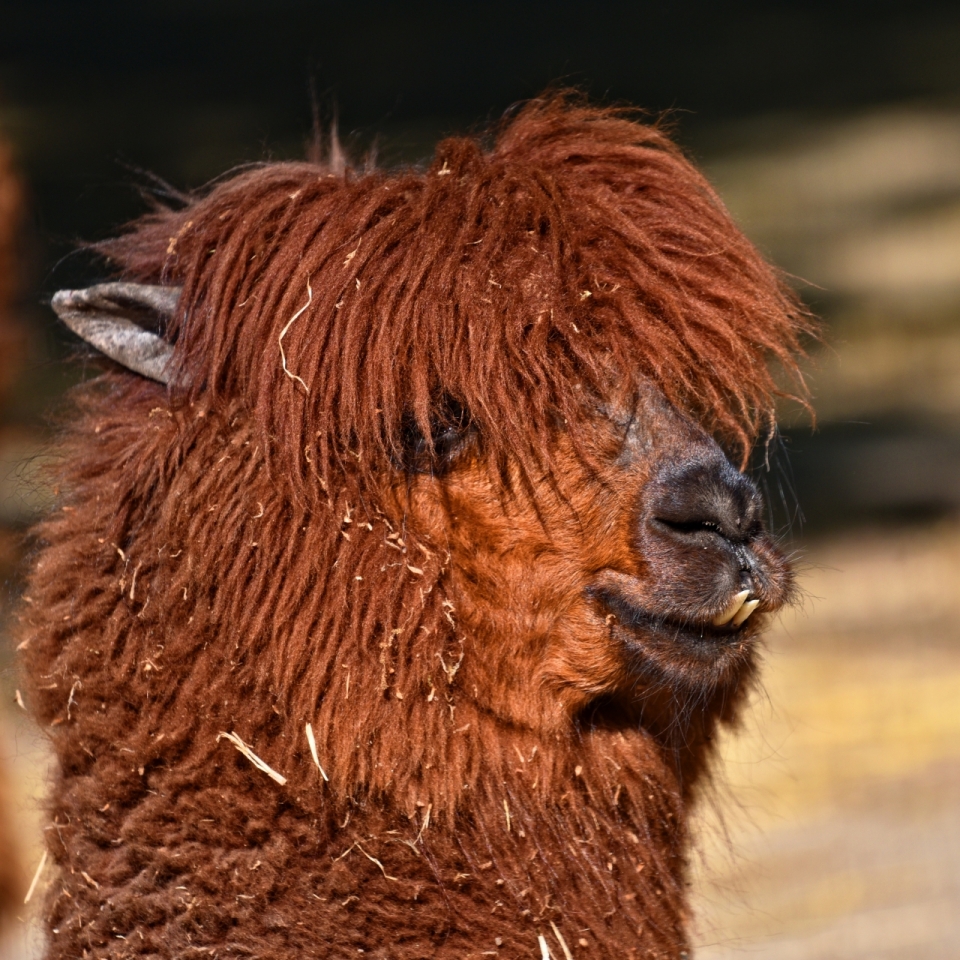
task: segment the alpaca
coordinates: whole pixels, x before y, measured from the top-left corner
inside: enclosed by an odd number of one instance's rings
[[[22,652],[31,709],[49,733],[59,764],[45,835],[58,872],[46,898],[47,958],[251,958],[680,957],[686,955],[685,826],[718,724],[733,722],[754,677],[761,624],[792,596],[790,566],[762,525],[760,495],[723,449],[745,461],[753,440],[773,427],[772,359],[793,376],[809,317],[733,223],[712,190],[659,128],[561,94],[526,105],[500,127],[491,146],[462,137],[442,141],[428,170],[349,170],[334,149],[329,163],[274,163],[240,172],[172,209],[159,209],[101,248],[119,280],[57,295],[53,306],[69,325],[111,359],[103,375],[79,388],[59,459],[59,507],[43,522],[22,611]]]

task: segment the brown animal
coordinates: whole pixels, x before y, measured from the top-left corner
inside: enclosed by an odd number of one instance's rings
[[[239,174],[175,210],[158,211],[103,248],[125,282],[57,296],[54,306],[73,327],[140,374],[115,367],[78,391],[76,420],[64,441],[60,507],[36,531],[41,545],[25,599],[23,641],[32,710],[50,733],[59,764],[46,836],[59,873],[47,898],[48,957],[282,958],[682,957],[687,949],[684,869],[687,814],[718,723],[732,721],[755,674],[756,639],[763,620],[791,597],[791,572],[762,525],[756,488],[727,461],[717,438],[743,459],[758,431],[772,428],[771,357],[792,372],[807,317],[732,222],[711,189],[658,128],[559,96],[530,104],[502,127],[488,152],[474,139],[445,140],[426,172],[355,172],[335,164],[273,164]]]

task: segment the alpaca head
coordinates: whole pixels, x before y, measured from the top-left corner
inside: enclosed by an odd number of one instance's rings
[[[158,210],[100,249],[118,266],[118,282],[56,295],[57,313],[116,364],[77,392],[78,417],[62,441],[60,505],[43,524],[20,627],[29,701],[60,759],[48,839],[62,874],[47,900],[52,956],[210,953],[287,957],[381,951],[386,934],[398,957],[456,957],[502,949],[501,956],[545,956],[547,927],[602,956],[683,956],[685,811],[717,723],[733,718],[751,679],[758,629],[791,595],[790,569],[762,525],[758,491],[740,470],[755,439],[773,429],[776,363],[790,381],[807,316],[738,229],[708,185],[657,128],[561,97],[525,106],[485,149],[476,139],[445,140],[428,170],[354,172],[333,164],[271,164],[236,174],[173,210]]]
[[[685,738],[701,717],[722,715],[751,674],[757,628],[790,596],[790,572],[762,524],[759,494],[720,447],[745,457],[755,435],[772,424],[771,358],[793,372],[805,315],[734,225],[709,187],[658,129],[560,99],[531,105],[504,128],[492,153],[470,140],[446,140],[427,172],[344,174],[305,164],[268,166],[224,182],[183,209],[153,215],[103,250],[123,267],[124,282],[59,294],[53,304],[73,329],[146,381],[124,380],[127,401],[153,416],[161,406],[174,424],[160,452],[162,482],[133,524],[158,542],[180,544],[196,480],[222,470],[209,432],[240,446],[254,479],[216,495],[219,519],[204,526],[190,514],[196,577],[223,594],[268,577],[301,586],[288,608],[231,614],[231,627],[262,652],[256,678],[330,735],[329,752],[344,754],[336,730],[368,731],[372,751],[442,692],[451,711],[471,709],[512,727],[555,736],[583,722],[642,724],[656,736]],[[377,759],[350,747],[346,783],[386,790]],[[253,533],[243,499],[275,520],[270,534]],[[419,782],[429,741],[409,756],[408,779]],[[391,791],[404,782],[395,756],[389,763]],[[330,696],[344,682],[354,701]]]

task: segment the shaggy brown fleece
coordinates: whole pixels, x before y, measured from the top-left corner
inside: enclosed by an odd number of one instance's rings
[[[756,498],[697,421],[745,454],[754,435],[772,423],[771,357],[793,371],[805,315],[736,228],[707,184],[658,129],[560,97],[531,104],[501,128],[491,150],[468,138],[444,141],[428,171],[355,173],[311,164],[276,164],[239,174],[175,211],[159,211],[104,248],[125,278],[183,286],[178,315],[166,335],[176,344],[171,388],[114,370],[77,393],[78,415],[63,443],[59,509],[38,528],[39,549],[24,604],[22,635],[31,709],[49,730],[60,765],[46,836],[60,873],[47,898],[49,960],[83,957],[522,957],[679,957],[686,951],[684,873],[685,814],[716,723],[732,718],[754,671],[754,640],[762,615],[788,599],[790,572],[756,519]],[[759,610],[740,630],[703,636],[737,585],[724,540],[658,519],[697,468],[740,497]]]

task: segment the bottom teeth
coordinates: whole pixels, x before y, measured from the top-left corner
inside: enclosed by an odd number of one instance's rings
[[[754,599],[744,603],[738,612],[731,621],[733,627],[737,627],[744,623],[754,611],[760,603],[760,599]]]

